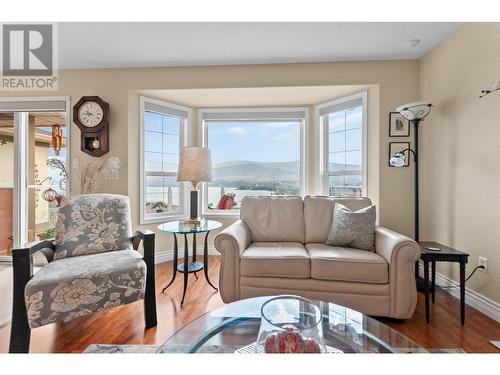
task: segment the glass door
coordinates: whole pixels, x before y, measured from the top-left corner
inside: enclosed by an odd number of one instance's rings
[[[66,100],[13,102],[0,100],[0,157],[2,169],[0,173],[0,262],[11,261],[11,250],[27,242],[53,238],[58,207],[69,189],[69,176],[67,164],[68,148],[68,141]],[[11,106],[15,111],[7,111]]]
[[[66,168],[67,134],[65,112],[30,112],[28,116],[27,133],[28,142],[27,147],[27,211],[26,238],[28,242],[37,240],[50,239],[54,238],[57,213],[58,207],[66,194],[68,177]]]

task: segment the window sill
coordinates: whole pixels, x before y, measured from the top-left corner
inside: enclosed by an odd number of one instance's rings
[[[240,217],[240,211],[238,210],[238,211],[229,213],[217,211],[215,212],[207,212],[202,214],[201,216],[208,219],[239,219]]]
[[[141,226],[142,225],[155,224],[159,224],[172,221],[183,220],[187,218],[187,215],[179,214],[175,214],[177,215],[168,215],[159,217],[149,218],[145,218],[140,221]]]

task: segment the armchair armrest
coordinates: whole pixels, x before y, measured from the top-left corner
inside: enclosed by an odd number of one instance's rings
[[[150,230],[137,230],[132,238],[133,249],[137,250],[141,241],[143,242],[143,247],[144,251],[143,258],[146,265],[146,275],[145,298],[145,305],[144,303],[146,327],[149,328],[157,325],[156,304],[155,279],[155,233]]]
[[[21,248],[13,249],[12,254],[13,259],[16,257],[30,257],[37,252],[42,252],[45,257],[46,257],[48,262],[50,262],[53,260],[55,249],[55,245],[53,241],[45,240],[40,240],[24,244]]]
[[[389,265],[389,278],[391,298],[391,316],[395,318],[404,319],[410,318],[414,311],[417,300],[417,295],[414,271],[414,263],[420,258],[420,247],[415,241],[408,237],[383,227],[377,226],[375,232],[375,251],[387,261]]]
[[[139,245],[141,241],[144,241],[144,250],[146,253],[146,242],[148,242],[149,246],[152,240],[153,244],[153,251],[154,249],[154,244],[155,234],[154,232],[150,230],[145,229],[143,230],[137,230],[132,238],[133,248],[136,250],[138,250]],[[148,250],[150,250],[150,246],[149,247],[148,245]]]
[[[241,253],[248,247],[251,241],[250,231],[248,227],[241,219],[234,223],[219,233],[214,240],[215,249],[222,254],[219,282],[221,295],[224,302],[228,303],[239,299],[240,257]]]
[[[41,252],[46,258],[48,262],[53,261],[55,249],[55,245],[53,241],[45,240],[41,240],[24,244],[23,246],[12,250],[14,282],[14,290],[18,287],[24,292],[24,287],[33,275],[33,255],[38,252]]]
[[[29,340],[30,334],[24,295],[26,285],[33,276],[33,255],[38,252],[42,252],[49,263],[53,260],[55,248],[55,244],[51,241],[47,240],[41,240],[28,243],[19,248],[12,250],[13,268],[13,307],[11,336],[9,352],[27,352],[29,348]]]

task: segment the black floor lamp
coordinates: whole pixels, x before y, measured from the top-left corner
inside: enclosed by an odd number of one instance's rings
[[[418,158],[418,146],[419,124],[430,112],[432,104],[428,102],[414,102],[398,107],[396,110],[402,114],[413,125],[414,131],[414,139],[413,148],[408,148],[393,155],[390,160],[390,165],[396,167],[403,167],[406,163],[406,159],[411,152],[414,158],[414,238],[416,242],[419,242],[419,181]],[[418,291],[424,290],[424,283],[423,279],[419,277],[419,263],[418,260],[415,264],[415,275]]]

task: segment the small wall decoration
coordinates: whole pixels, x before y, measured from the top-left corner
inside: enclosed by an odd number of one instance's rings
[[[410,143],[408,142],[390,142],[389,145],[388,166],[393,167],[390,163],[389,161],[396,153],[401,152],[405,150],[410,148]],[[404,168],[409,166],[409,157],[406,157]],[[408,150],[404,155],[408,155]]]
[[[396,112],[390,112],[389,121],[389,137],[410,137],[410,130],[409,121],[403,117],[402,113]]]
[[[80,194],[90,194],[94,193],[97,189],[99,185],[99,179],[107,173],[112,172],[116,172],[120,169],[121,165],[121,160],[115,156],[111,156],[98,166],[94,163],[87,163],[83,169],[83,173],[80,169],[77,173],[78,173],[80,177]]]
[[[99,157],[105,154],[109,151],[109,104],[97,96],[84,96],[73,106],[73,121],[79,128],[81,132],[81,151],[86,153],[91,156]]]

